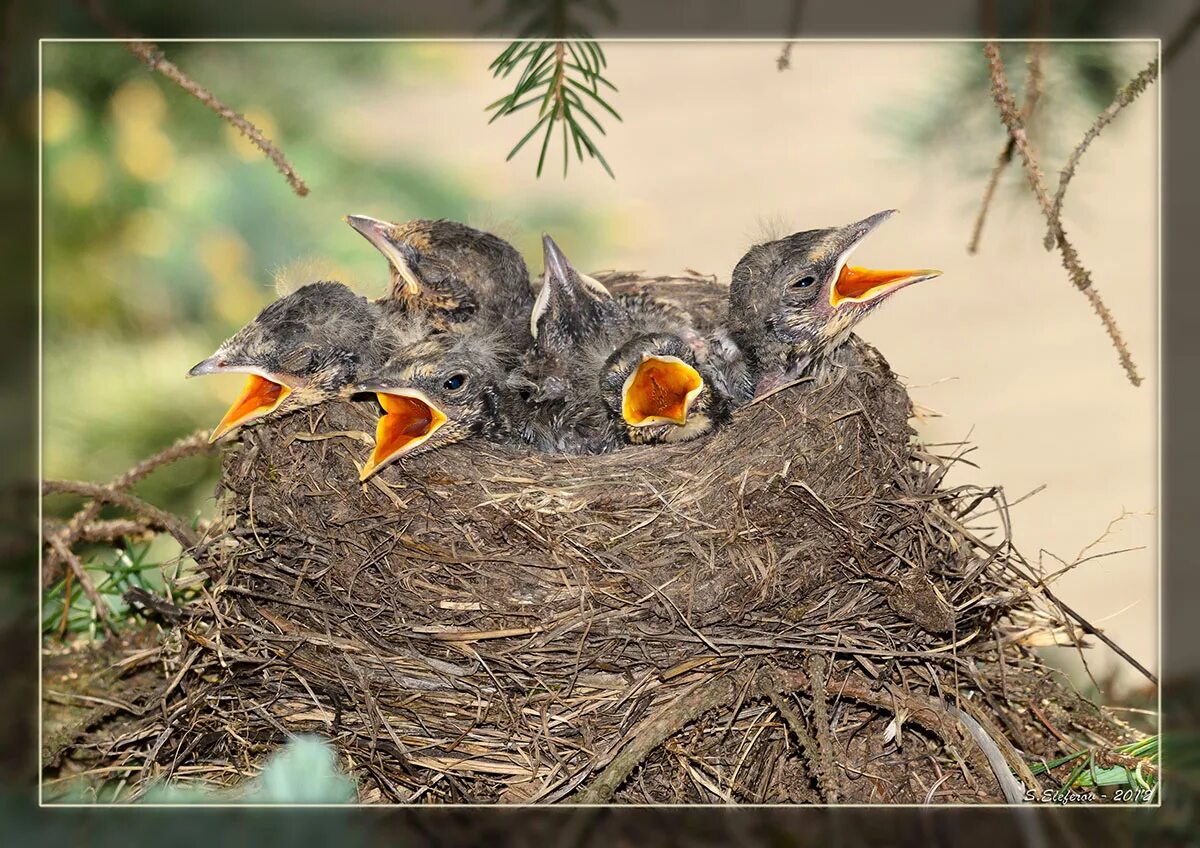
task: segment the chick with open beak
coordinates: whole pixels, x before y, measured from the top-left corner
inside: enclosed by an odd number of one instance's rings
[[[211,442],[245,424],[269,415],[280,415],[340,396],[357,377],[360,366],[387,348],[379,342],[381,319],[379,307],[340,283],[327,281],[308,284],[266,306],[252,321],[219,346],[215,353],[189,370],[189,377],[229,373],[244,374],[248,377],[240,393],[211,434]]]
[[[377,422],[375,447],[359,474],[363,481],[396,461],[495,431],[497,422],[496,388],[519,356],[512,334],[505,329],[464,326],[431,335],[423,341],[399,349],[376,369],[364,374],[354,388],[356,392],[374,393],[383,412]]]
[[[690,438],[708,431],[721,415],[693,414],[709,408],[714,392],[698,369],[695,345],[702,344],[689,315],[670,303],[643,295],[612,295],[598,282],[577,272],[549,235],[544,238],[545,278],[529,319],[535,342],[517,370],[509,379],[507,400],[516,400],[512,413],[504,416],[504,430],[512,438],[548,452],[589,454],[611,451],[623,445]]]
[[[493,323],[507,322],[516,323],[531,307],[533,296],[527,268],[519,252],[503,239],[454,221],[418,219],[404,223],[394,223],[363,215],[348,215],[343,219],[378,250],[388,261],[390,284],[385,300],[400,308],[423,307],[447,325],[477,319]]]
[[[888,209],[847,226],[805,231],[753,247],[738,261],[731,278],[727,333],[748,364],[748,377],[738,393],[740,403],[807,374],[822,376],[829,366],[831,355],[847,340],[858,323],[898,291],[913,284],[940,276],[940,271],[930,269],[874,270],[848,265],[849,256],[871,232],[896,212]]]
[[[729,420],[730,408],[728,398],[718,377],[701,364],[694,348],[675,334],[656,332],[635,337],[615,351],[606,362],[600,378],[602,396],[612,415],[624,425],[625,440],[631,444],[669,443],[689,440],[705,434]]]

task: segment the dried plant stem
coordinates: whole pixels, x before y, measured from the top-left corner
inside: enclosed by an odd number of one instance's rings
[[[165,530],[173,536],[186,548],[194,547],[198,540],[194,532],[175,516],[136,497],[108,486],[76,481],[49,480],[43,482],[42,489],[44,495],[57,494],[72,494],[91,498],[97,501],[113,504],[145,518],[152,524]],[[60,547],[54,543],[62,541],[52,537],[51,544]],[[64,548],[60,548],[60,557]]]
[[[597,804],[607,802],[637,765],[648,755],[678,731],[710,710],[732,702],[744,684],[731,676],[723,676],[703,682],[677,698],[666,708],[660,710],[642,726],[625,747],[621,749],[601,774],[578,798],[574,803]]]
[[[792,0],[786,32],[787,38],[776,61],[777,70],[782,71],[790,68],[790,56],[799,31],[803,12],[803,0]]]
[[[1003,121],[1021,157],[1030,186],[1054,232],[1054,236],[1062,257],[1062,262],[1072,283],[1083,293],[1102,322],[1130,382],[1136,386],[1142,382],[1127,346],[1112,315],[1093,285],[1090,273],[1082,264],[1074,247],[1068,240],[1060,222],[1054,221],[1052,202],[1045,185],[1045,180],[1025,132],[1023,122],[1010,93],[1003,63],[995,42],[987,42],[984,47],[992,82],[992,93]]]
[[[1007,140],[990,175],[974,225],[971,238],[967,249],[970,254],[977,253],[987,215],[1001,177],[1013,157],[1015,144],[1011,135]],[[1027,124],[1033,115],[1041,95],[1043,78],[1042,63],[1045,47],[1043,42],[1035,42],[1030,45],[1027,61],[1027,77],[1025,95],[1022,107],[1023,120]]]
[[[182,458],[215,450],[208,440],[210,430],[197,431],[178,440],[169,447],[142,461],[110,482],[107,488],[116,491],[124,491],[160,467]],[[54,531],[65,548],[70,549],[78,540],[97,541],[105,536],[110,539],[125,534],[117,531],[127,529],[131,533],[140,531],[131,526],[123,526],[117,522],[95,522],[100,511],[101,501],[91,500],[74,515],[64,527]],[[43,581],[47,584],[57,578],[56,566],[63,561],[58,552],[60,546],[52,545],[43,567]]]
[[[1060,175],[1057,189],[1053,201],[1044,243],[1046,249],[1050,250],[1054,248],[1062,206],[1069,183],[1074,176],[1077,165],[1083,154],[1106,126],[1113,121],[1122,110],[1131,103],[1157,79],[1159,67],[1156,58],[1124,86],[1118,92],[1114,100],[1098,117],[1072,152]]]
[[[206,106],[244,135],[272,161],[297,195],[303,197],[310,191],[286,157],[261,130],[242,115],[225,104],[209,91],[191,78],[166,58],[155,43],[142,41],[129,41],[126,45],[131,52],[152,70],[165,76]]]
[[[56,535],[48,539],[51,545],[68,565],[71,573],[93,605],[100,620],[106,629],[111,633],[116,632],[109,618],[107,605],[100,596],[82,562]],[[68,590],[64,597],[64,605],[68,610],[70,606],[70,595]]]

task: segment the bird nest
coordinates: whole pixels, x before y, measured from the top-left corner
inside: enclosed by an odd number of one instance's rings
[[[1116,743],[1129,729],[1066,687],[1036,660],[1028,644],[1071,639],[1072,632],[1007,545],[1006,520],[997,491],[940,485],[953,460],[932,455],[913,436],[908,395],[875,349],[852,339],[832,383],[791,385],[740,410],[730,426],[699,442],[630,448],[599,456],[555,456],[475,439],[420,456],[358,483],[377,412],[370,403],[333,403],[247,429],[224,455],[218,519],[193,553],[211,579],[203,602],[189,611],[149,710],[97,746],[112,761],[142,763],[138,780],[187,774],[231,779],[293,732],[316,731],[332,739],[366,802],[1004,802],[1041,785],[1026,763],[1062,751],[1059,735],[1069,731]],[[642,284],[628,275],[607,280],[617,289]],[[714,290],[693,280],[675,291]]]

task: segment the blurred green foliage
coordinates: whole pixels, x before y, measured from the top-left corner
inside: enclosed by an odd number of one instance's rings
[[[163,77],[150,72],[119,44],[49,43],[44,46],[43,132],[44,146],[44,391],[44,477],[105,481],[199,427],[214,425],[236,388],[219,377],[185,382],[184,373],[274,297],[273,271],[287,267],[291,285],[323,277],[343,280],[371,297],[383,292],[383,269],[377,255],[339,219],[357,211],[397,219],[441,216],[470,221],[491,199],[467,177],[427,160],[420,149],[390,149],[386,127],[405,119],[403,94],[457,74],[489,75],[486,67],[465,66],[452,45],[297,43],[163,44],[169,59],[275,140],[313,191],[299,199],[266,158],[213,113]],[[189,516],[210,506],[218,461],[209,457],[166,467],[138,486],[141,495],[166,508]],[[559,204],[520,201],[502,211],[530,234],[550,227],[557,233],[595,229],[587,211]],[[48,512],[65,514],[73,504],[61,498],[47,502]],[[436,116],[427,115],[431,147],[438,143]],[[376,111],[371,104],[382,100],[394,108]],[[293,263],[314,259],[308,272]]]
[[[303,734],[292,737],[272,754],[256,777],[226,789],[217,788],[210,783],[178,780],[155,785],[138,799],[140,803],[153,805],[206,804],[350,804],[358,800],[355,781],[341,770],[333,747],[323,738],[317,735]],[[102,786],[73,785],[47,799],[49,803],[125,803],[129,800],[120,780],[107,780]]]

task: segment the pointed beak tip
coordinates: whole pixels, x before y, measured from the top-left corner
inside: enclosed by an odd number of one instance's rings
[[[213,361],[211,357],[198,363],[188,370],[185,378],[191,378],[208,375],[215,373],[220,369]]]

